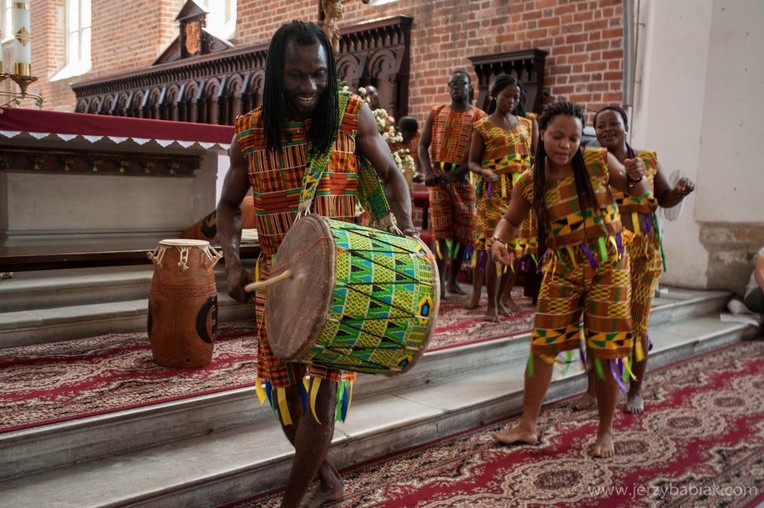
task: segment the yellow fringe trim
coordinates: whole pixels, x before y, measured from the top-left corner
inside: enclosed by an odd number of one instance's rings
[[[635,345],[635,358],[636,362],[642,362],[645,358],[644,348],[643,348],[641,339],[637,339]]]
[[[637,381],[637,379],[632,370],[632,362],[627,358],[623,360],[624,367],[629,376],[633,381]]]
[[[632,212],[631,215],[632,223],[635,235],[639,235],[641,232],[641,227],[639,221],[639,216],[637,212]]]
[[[261,405],[266,401],[267,395],[262,384],[262,380],[258,377],[255,381],[255,391],[258,399]]]
[[[260,267],[260,261],[261,257],[259,255],[258,257],[255,264],[254,273],[254,282],[256,282],[260,281],[261,274]]]
[[[316,421],[321,424],[316,412],[316,400],[320,384],[321,384],[321,378],[311,378],[311,385],[310,396],[309,398],[311,411]]]
[[[556,363],[563,363],[565,362],[559,361],[554,357],[544,354],[537,355],[541,360],[550,365],[554,365]]]
[[[289,409],[286,398],[286,389],[282,388],[276,388],[277,401],[281,420],[284,425],[291,425],[292,421]]]

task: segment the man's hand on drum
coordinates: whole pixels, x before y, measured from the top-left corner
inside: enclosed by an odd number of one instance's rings
[[[241,265],[238,269],[231,269],[227,271],[227,277],[229,289],[228,294],[230,296],[236,301],[240,303],[245,303],[254,299],[254,293],[249,293],[245,291],[244,287],[252,281],[252,277],[249,271]]]
[[[497,239],[494,239],[491,244],[491,255],[494,262],[498,262],[504,264],[502,265],[511,266],[514,261],[515,256],[514,253],[509,251],[504,243]]]

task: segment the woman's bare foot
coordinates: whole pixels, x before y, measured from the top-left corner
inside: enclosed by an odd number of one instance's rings
[[[593,457],[604,458],[610,457],[614,455],[614,444],[612,434],[609,430],[601,435],[598,435],[594,443],[591,448],[591,454]]]
[[[495,308],[490,308],[490,306],[487,310],[483,320],[487,322],[492,322],[494,323],[499,322],[499,317]]]
[[[497,441],[508,445],[518,443],[525,443],[534,445],[538,443],[538,436],[537,432],[523,429],[517,426],[505,431],[492,433],[492,435]]]
[[[591,409],[596,408],[596,399],[594,395],[588,392],[586,392],[571,403],[572,410],[578,411],[587,410]]]
[[[635,414],[639,414],[643,413],[644,409],[644,401],[639,393],[634,394],[628,394],[625,409],[627,413]]]

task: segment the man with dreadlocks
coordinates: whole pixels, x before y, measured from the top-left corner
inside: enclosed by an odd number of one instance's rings
[[[651,302],[658,285],[660,275],[663,269],[663,253],[656,213],[658,206],[669,208],[676,206],[694,190],[694,182],[682,177],[673,188],[668,181],[654,151],[642,150],[635,152],[625,139],[628,128],[628,119],[625,111],[618,106],[609,106],[600,110],[594,117],[594,126],[598,142],[621,162],[638,157],[643,160],[646,167],[646,178],[651,191],[643,196],[631,196],[615,191],[614,196],[620,212],[624,229],[633,234],[633,239],[627,243],[631,267],[631,313],[634,335],[634,348],[631,360],[634,377],[630,379],[625,409],[628,413],[643,413],[644,402],[641,396],[641,388],[645,373],[649,346],[648,330]],[[592,375],[590,371],[588,389],[572,406],[577,410],[588,409],[595,404]]]
[[[538,439],[537,420],[558,354],[567,353],[569,363],[572,350],[581,348],[580,318],[583,311],[584,334],[595,376],[595,391],[598,399],[599,423],[591,454],[596,457],[608,457],[614,454],[612,422],[618,398],[619,367],[623,367],[622,359],[630,354],[633,343],[629,305],[630,300],[629,257],[623,250],[620,215],[609,189],[609,184],[631,196],[643,196],[648,189],[644,176],[644,163],[639,159],[625,159],[623,165],[604,148],[584,149],[580,146],[584,124],[582,108],[568,102],[558,102],[547,106],[538,119],[540,139],[534,166],[521,175],[514,187],[508,210],[496,226],[491,247],[493,260],[506,264],[512,263],[514,255],[506,247],[533,206],[537,217],[541,266],[543,273],[531,341],[531,352],[526,369],[522,418],[518,425],[507,431],[493,434],[495,438],[505,444],[520,442],[535,444]]]
[[[256,270],[262,280],[267,278],[271,268],[271,259],[298,214],[305,174],[322,160],[326,166],[321,169],[311,211],[337,219],[354,220],[357,195],[358,156],[363,156],[375,167],[399,227],[407,234],[414,234],[407,184],[394,162],[386,143],[378,133],[372,112],[360,97],[339,91],[332,49],[326,36],[315,24],[294,21],[278,29],[271,40],[266,66],[263,106],[238,118],[230,150],[231,167],[226,176],[217,212],[218,235],[225,255],[229,294],[240,303],[251,299],[244,287],[252,278],[240,261],[241,213],[240,204],[251,185],[254,195],[255,217],[263,257]],[[261,399],[270,401],[286,435],[295,448],[295,456],[282,503],[284,507],[315,506],[343,497],[345,485],[327,455],[333,434],[338,403],[347,404],[346,383],[354,379],[356,374],[279,361],[270,348],[264,316],[266,293],[261,287],[255,297],[259,352],[257,369],[256,390]],[[324,380],[313,384],[318,394],[311,393],[311,407],[316,417],[303,411],[304,390],[303,379],[307,377]],[[306,498],[310,484],[317,476],[319,484]]]
[[[476,221],[476,188],[467,178],[469,149],[474,123],[487,115],[469,102],[472,91],[470,77],[464,70],[452,73],[448,85],[451,100],[449,104],[435,105],[427,118],[419,141],[418,154],[429,192],[431,223],[438,267],[441,280],[441,296],[446,297],[446,291],[456,294],[467,294],[458,286],[457,279],[467,246],[474,244]],[[451,260],[450,276],[446,286],[444,280],[447,257]],[[453,242],[453,249],[449,252],[447,241]]]

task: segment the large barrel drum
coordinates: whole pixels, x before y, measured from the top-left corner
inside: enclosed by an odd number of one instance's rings
[[[315,215],[306,215],[295,222],[279,247],[271,274],[274,282],[266,287],[267,296],[265,312],[269,341],[274,354],[282,360],[316,364],[337,369],[391,376],[405,372],[412,367],[424,352],[435,325],[440,297],[438,269],[433,255],[421,240]]]
[[[193,368],[205,366],[211,361],[217,327],[217,291],[213,268],[222,255],[214,250],[206,240],[161,240],[156,250],[147,254],[155,265],[150,291],[147,328],[154,361],[161,366],[177,368]]]

